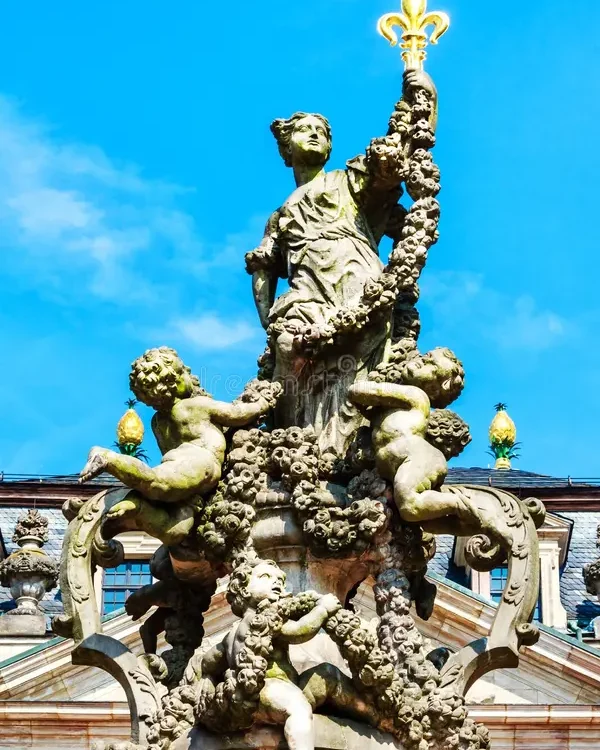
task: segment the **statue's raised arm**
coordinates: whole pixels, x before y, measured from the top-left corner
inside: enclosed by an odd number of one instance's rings
[[[398,240],[406,210],[397,204],[402,192],[402,186],[405,182],[410,194],[410,158],[417,148],[433,146],[435,129],[437,122],[437,93],[434,83],[424,70],[409,69],[404,72],[402,98],[397,102],[390,118],[387,135],[373,138],[366,150],[366,154],[358,156],[347,163],[348,173],[359,203],[374,233],[377,243],[384,234]]]

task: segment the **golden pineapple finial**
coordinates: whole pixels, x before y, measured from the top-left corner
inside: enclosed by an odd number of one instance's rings
[[[403,29],[401,48],[406,69],[422,69],[426,54],[425,49],[428,43],[436,44],[441,36],[448,30],[450,23],[449,16],[443,12],[427,12],[427,0],[401,0],[401,13],[387,13],[378,20],[378,31],[383,36],[394,46],[398,44],[398,37],[394,27]],[[431,34],[426,31],[429,26],[433,27]]]
[[[145,452],[139,448],[144,438],[144,424],[134,408],[137,402],[135,399],[129,399],[126,403],[128,409],[119,420],[116,431],[117,437],[116,445],[123,454],[145,459]]]
[[[490,425],[489,431],[490,447],[490,453],[496,458],[495,469],[504,470],[511,469],[511,459],[518,458],[519,454],[517,448],[519,444],[516,441],[517,433],[515,424],[506,411],[506,404],[499,403],[495,405],[496,414]]]

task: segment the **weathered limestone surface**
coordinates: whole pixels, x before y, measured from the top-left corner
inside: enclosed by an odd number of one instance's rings
[[[386,750],[396,750],[402,746],[394,741],[391,736],[353,721],[320,716],[315,716],[315,750],[375,750],[379,748]],[[201,729],[193,729],[188,736],[180,738],[172,746],[172,750],[277,750],[287,748],[281,729],[274,727],[253,727],[249,732],[230,735],[216,735]]]
[[[131,716],[130,742],[119,744],[108,738],[101,750],[185,750],[203,747],[280,747],[284,739],[291,750],[383,748],[410,750],[489,750],[489,731],[467,715],[464,695],[476,680],[495,669],[518,666],[520,649],[537,643],[539,631],[530,623],[539,588],[538,528],[545,518],[542,504],[489,487],[444,485],[449,462],[470,440],[468,425],[448,407],[464,389],[464,367],[453,352],[440,346],[424,354],[419,351],[418,279],[438,238],[440,173],[432,158],[437,120],[437,90],[422,66],[429,25],[435,41],[449,26],[444,13],[426,13],[426,2],[402,1],[403,15],[387,14],[378,29],[393,41],[395,24],[403,27],[403,94],[392,110],[387,129],[341,170],[326,171],[332,143],[331,127],[323,115],[299,112],[270,126],[284,163],[293,171],[293,191],[269,219],[262,242],[245,256],[259,318],[266,330],[267,348],[259,360],[259,374],[232,403],[215,400],[174,350],[165,346],[150,349],[132,363],[129,380],[134,397],[155,411],[151,426],[163,459],[150,468],[139,453],[142,431],[136,414],[129,412],[130,432],[120,426],[119,450],[92,447],[80,477],[83,482],[108,471],[124,486],[63,506],[69,522],[60,571],[65,613],[54,620],[54,632],[73,640],[72,661],[77,666],[97,666],[114,677],[125,692]],[[438,533],[465,538],[464,557],[472,569],[485,572],[507,561],[509,581],[490,628],[451,653],[425,640],[415,620],[429,621],[435,608],[436,586],[425,576]],[[150,563],[155,582],[132,593],[125,605],[129,616],[141,622],[142,654],[101,629],[95,590],[96,569],[118,566],[124,555],[118,534],[143,531],[161,542]],[[235,617],[219,638],[205,638],[218,581],[228,575],[225,597]],[[377,618],[366,624],[352,604],[360,585],[371,582]],[[379,245],[386,235],[394,243],[386,265],[379,257]],[[277,280],[286,277],[290,288],[277,298]]]

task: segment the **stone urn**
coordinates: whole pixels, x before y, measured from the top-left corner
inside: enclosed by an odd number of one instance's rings
[[[0,585],[9,588],[17,606],[0,618],[0,635],[44,635],[46,631],[46,619],[38,604],[46,593],[55,587],[58,575],[58,564],[42,548],[48,537],[48,520],[39,511],[32,509],[21,516],[15,530],[13,540],[19,547],[0,564]]]

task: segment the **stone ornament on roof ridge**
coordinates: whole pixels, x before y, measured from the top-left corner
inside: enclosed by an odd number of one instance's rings
[[[20,516],[14,530],[12,541],[20,545],[23,540],[29,537],[36,539],[42,544],[48,541],[48,528],[49,522],[47,517],[34,508]]]
[[[48,555],[42,548],[48,537],[48,519],[36,509],[30,509],[20,516],[16,525],[13,540],[19,547],[0,563],[0,585],[10,589],[11,594],[16,603],[16,608],[9,611],[0,617],[0,635],[44,635],[46,631],[46,617],[40,609],[39,604],[45,594],[56,586],[59,571],[57,562]]]

